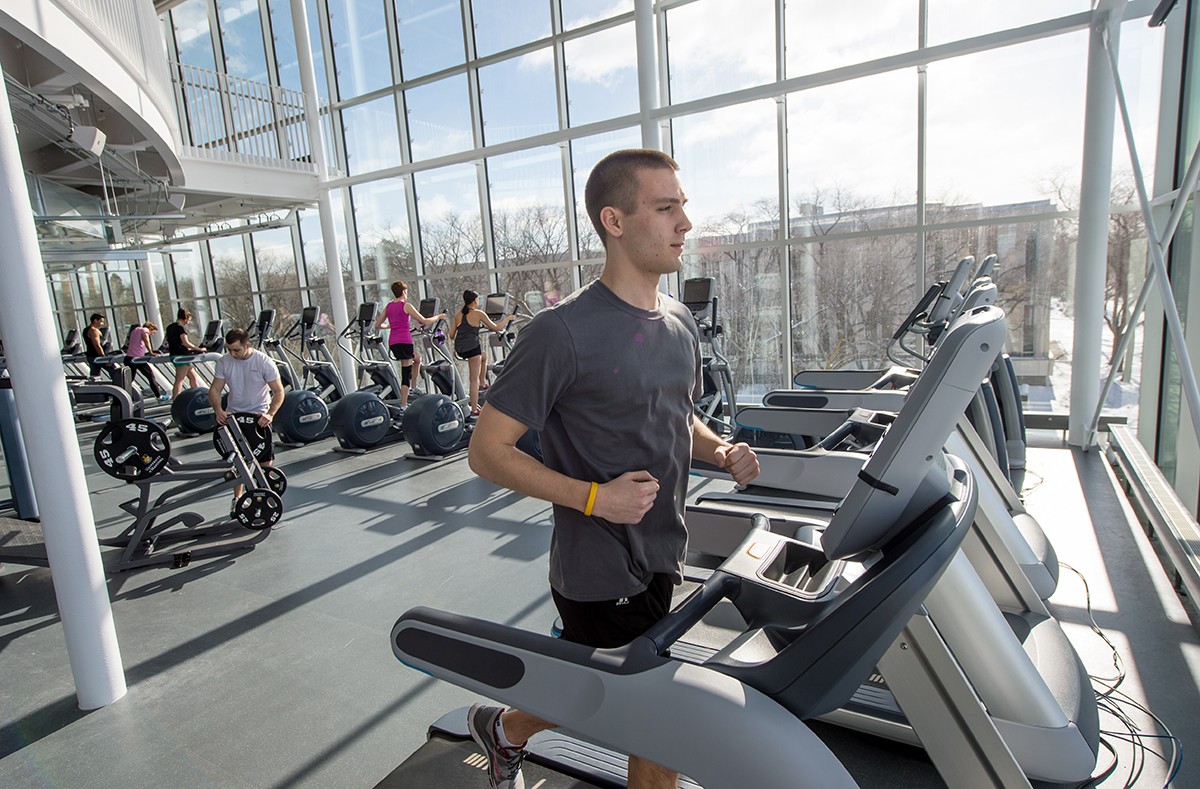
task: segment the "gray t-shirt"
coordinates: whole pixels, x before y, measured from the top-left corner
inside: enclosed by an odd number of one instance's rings
[[[247,359],[240,360],[227,353],[216,363],[214,372],[216,377],[224,379],[227,383],[229,393],[226,411],[233,413],[241,412],[263,414],[269,410],[271,398],[268,382],[281,378],[275,362],[267,354],[255,348]]]
[[[638,525],[618,525],[569,507],[555,506],[549,577],[552,587],[570,600],[597,601],[631,596],[644,590],[655,573],[666,573],[680,583],[687,540],[682,514],[690,464],[694,402],[702,390],[701,359],[695,323],[685,306],[660,294],[655,311],[645,311],[624,302],[598,280],[533,318],[522,330],[500,376],[488,391],[487,404],[539,432],[546,466],[576,479],[605,483],[626,472],[646,469],[661,483],[657,499]]]

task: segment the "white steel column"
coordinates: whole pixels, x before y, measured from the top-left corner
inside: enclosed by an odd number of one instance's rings
[[[126,686],[91,506],[58,347],[57,327],[51,308],[7,92],[0,89],[0,236],[8,242],[2,265],[5,285],[0,291],[0,332],[7,342],[7,357],[17,409],[28,437],[36,424],[37,441],[27,441],[27,456],[41,518],[58,607],[80,709],[95,709],[111,703],[126,694]]]
[[[158,298],[154,275],[153,266],[147,253],[143,253],[139,263],[140,282],[147,321],[151,321],[158,325],[162,323],[161,306]],[[160,263],[163,256],[160,254]]]
[[[661,149],[661,137],[658,122],[652,115],[653,111],[658,109],[658,88],[657,81],[658,67],[656,47],[656,37],[653,0],[635,0],[635,27],[640,120],[642,143],[643,147],[651,149]]]
[[[1115,49],[1124,1],[1114,3],[1102,1],[1089,32],[1089,41],[1078,246],[1074,288],[1074,328],[1068,441],[1075,446],[1085,446],[1089,422],[1099,396],[1105,283],[1107,262],[1115,103],[1115,93],[1105,48],[1106,27]]]
[[[303,89],[310,153],[317,171],[318,191],[318,210],[326,261],[332,313],[335,325],[340,327],[349,326],[349,321],[340,259],[337,246],[337,237],[328,186],[329,174],[323,128],[319,110],[315,68],[312,56],[305,0],[290,0],[299,70]],[[343,381],[350,382],[358,380],[356,366],[347,352],[339,346],[338,351],[339,366]]]

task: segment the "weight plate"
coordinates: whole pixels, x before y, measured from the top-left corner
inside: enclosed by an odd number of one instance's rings
[[[241,428],[250,443],[252,453],[256,459],[261,459],[267,449],[267,438],[269,434],[269,428],[260,427],[257,423],[260,415],[249,413],[230,413],[227,425],[231,421]],[[233,447],[228,446],[224,431],[215,430],[213,434],[213,447],[220,456],[225,457],[233,451]],[[248,427],[253,427],[253,430],[247,430]],[[231,429],[235,426],[230,424]]]
[[[261,530],[271,528],[281,519],[283,512],[283,504],[280,495],[272,490],[266,489],[254,489],[244,493],[237,499],[234,509],[234,520],[245,528],[256,530]]]
[[[165,467],[171,455],[170,442],[165,430],[154,421],[138,418],[128,418],[106,424],[97,437],[94,444],[94,456],[101,469],[110,476],[127,481],[135,481],[153,476]]]
[[[286,476],[282,470],[274,467],[265,467],[263,469],[268,485],[269,489],[282,496],[287,488],[287,480]]]

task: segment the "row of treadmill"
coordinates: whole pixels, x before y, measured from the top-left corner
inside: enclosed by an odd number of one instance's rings
[[[949,787],[1076,785],[1088,781],[1097,765],[1100,733],[1096,698],[1086,670],[1046,602],[1059,580],[1058,558],[1040,526],[1019,501],[1025,451],[1019,397],[1004,347],[1008,330],[996,297],[992,256],[976,270],[973,258],[962,261],[952,277],[931,287],[892,340],[924,359],[920,366],[856,373],[800,372],[790,390],[769,393],[757,407],[726,408],[725,422],[740,438],[755,438],[762,471],[752,486],[738,489],[729,479],[700,481],[687,509],[689,577],[667,618],[620,650],[595,650],[516,628],[428,608],[407,610],[391,630],[392,651],[408,666],[562,725],[532,739],[526,763],[546,786],[624,786],[624,753],[633,753],[683,773],[685,787],[854,787],[848,770],[804,723],[813,718],[923,748]],[[464,710],[454,710],[430,727],[430,740],[379,786],[421,786],[421,771],[436,763],[444,785],[457,786],[456,765],[471,763]],[[461,785],[478,784],[478,771],[467,771]],[[722,471],[696,467],[695,473],[721,478]]]

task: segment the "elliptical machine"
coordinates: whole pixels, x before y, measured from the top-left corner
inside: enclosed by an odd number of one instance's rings
[[[726,436],[735,433],[736,392],[730,363],[722,351],[724,331],[718,320],[718,298],[715,293],[715,280],[711,277],[700,277],[685,280],[682,293],[682,302],[689,308],[699,330],[702,353],[703,381],[703,393],[694,405],[696,413],[704,423],[719,435]]]
[[[468,446],[474,426],[467,418],[466,404],[468,400],[467,391],[447,346],[445,320],[439,320],[431,326],[414,331],[414,341],[419,337],[427,358],[423,370],[435,391],[413,398],[403,416],[401,430],[413,451],[406,457],[421,460],[440,460]],[[440,301],[434,297],[421,300],[419,310],[424,317],[432,317],[440,313]]]
[[[400,423],[404,412],[399,403],[401,382],[382,348],[383,342],[374,327],[378,306],[371,302],[362,304],[354,321],[339,334],[335,342],[356,361],[359,388],[339,398],[330,413],[331,428],[340,445],[335,450],[358,454],[404,438]]]
[[[316,323],[321,310],[317,305],[303,308],[301,316],[285,335],[279,347],[299,363],[299,384],[286,394],[273,423],[279,430],[282,445],[300,445],[328,437],[332,432],[329,407],[345,396],[346,390],[335,359],[328,349],[325,338],[317,336]],[[295,338],[299,345],[299,352],[290,349],[286,342]]]

